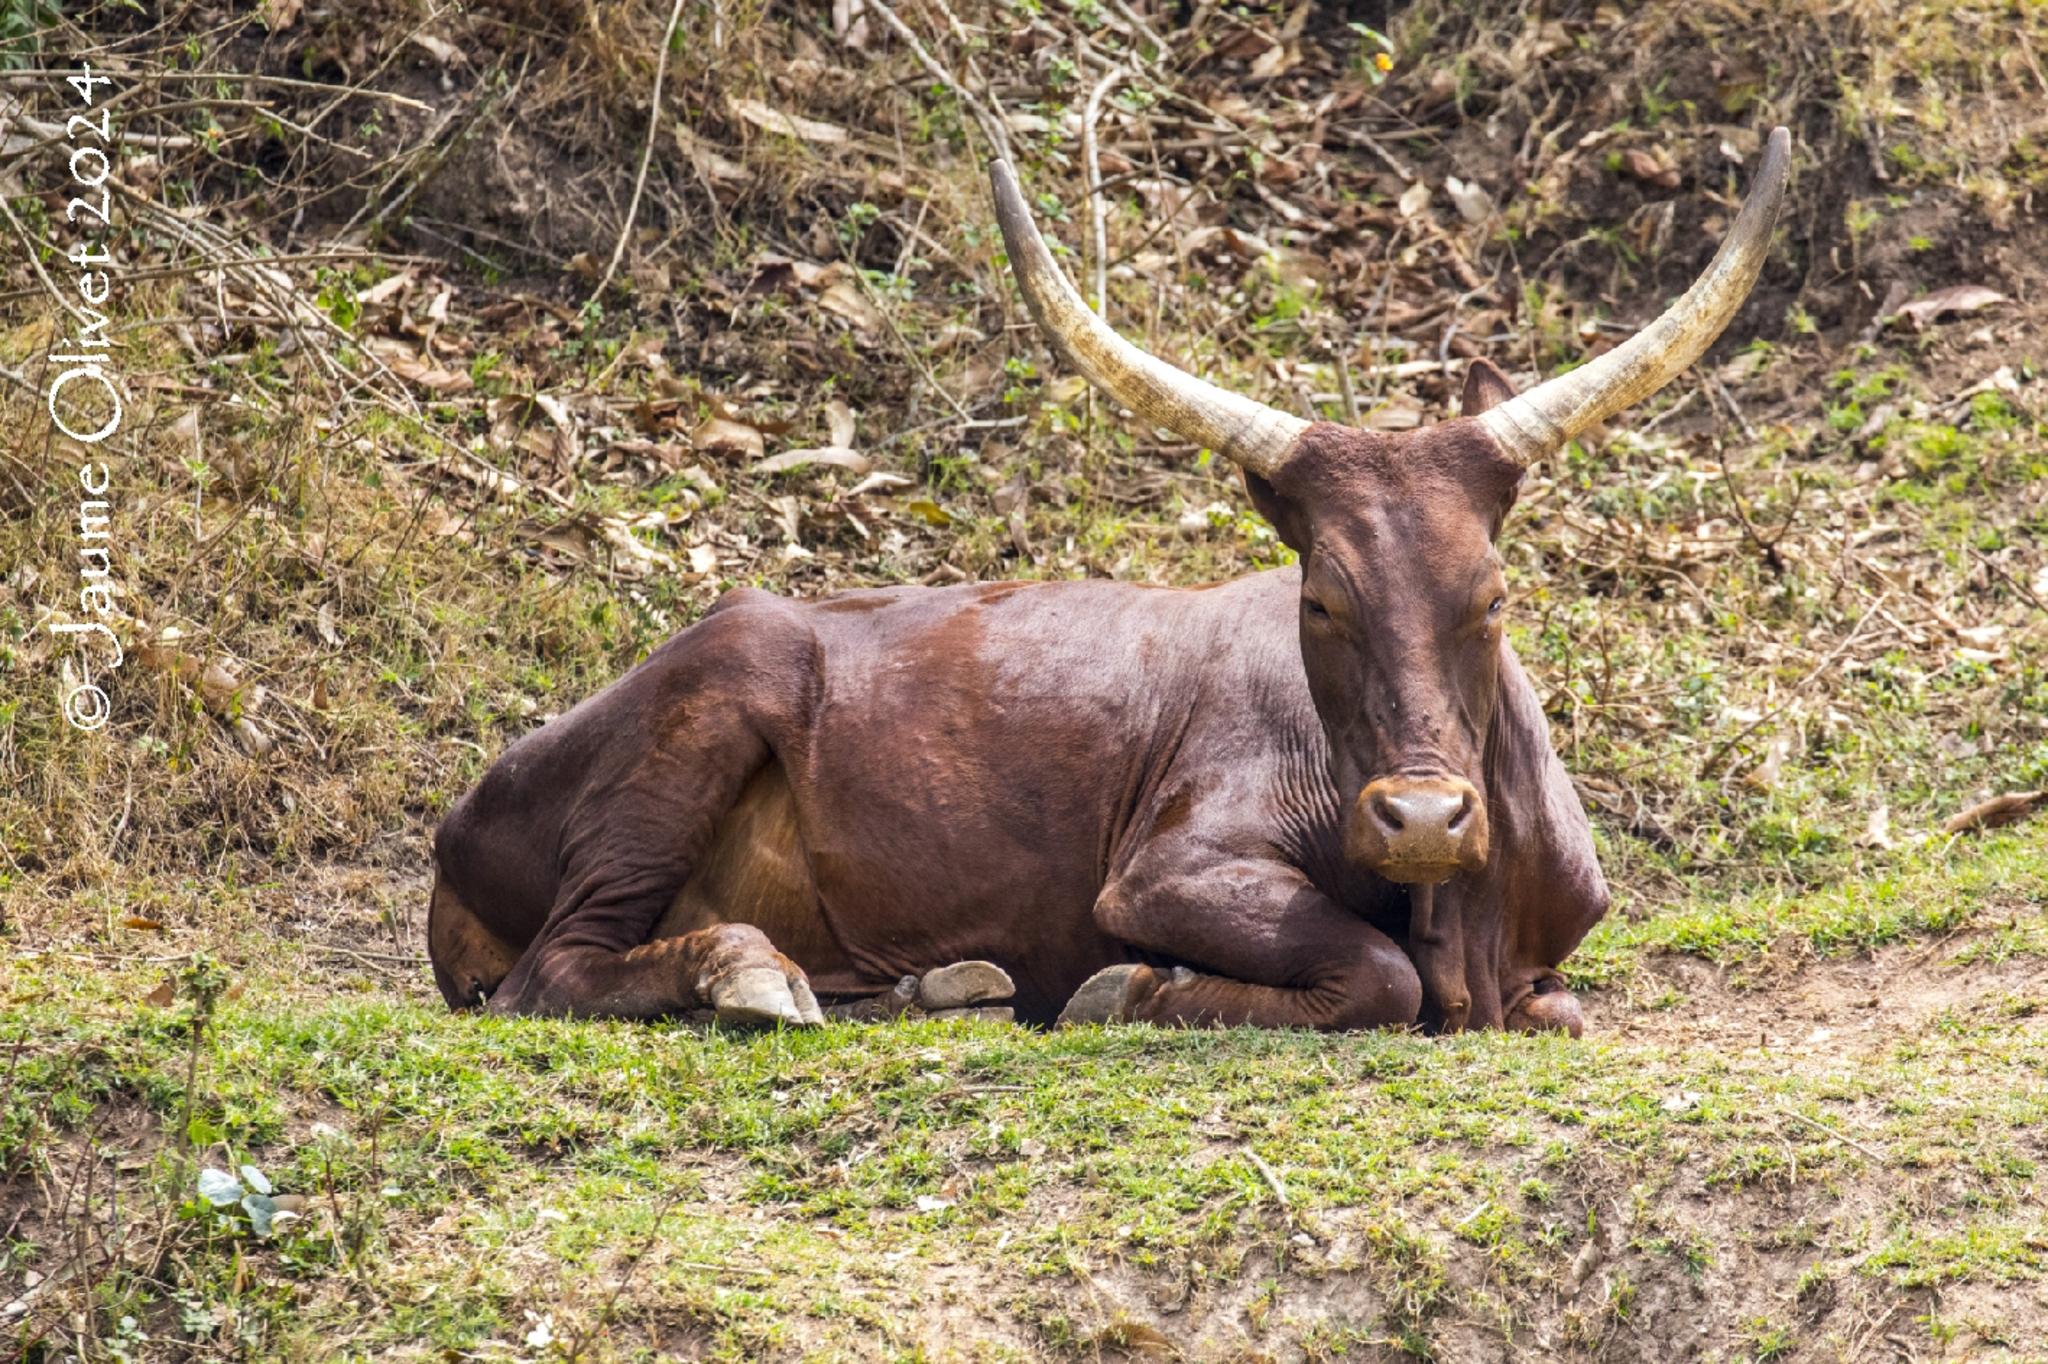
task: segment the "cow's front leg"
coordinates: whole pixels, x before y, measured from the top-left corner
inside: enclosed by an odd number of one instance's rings
[[[1581,1034],[1585,1022],[1578,1001],[1566,987],[1558,969],[1608,910],[1609,896],[1586,815],[1568,776],[1550,744],[1548,724],[1536,692],[1509,648],[1503,643],[1500,706],[1489,747],[1487,786],[1493,846],[1488,865],[1479,875],[1455,877],[1438,890],[1438,910],[1452,903],[1462,918],[1473,1025]],[[1498,1022],[1481,1017],[1482,1005],[1497,999]]]
[[[1477,874],[1457,877],[1436,887],[1410,887],[1410,922],[1401,945],[1415,963],[1424,989],[1420,1022],[1430,1031],[1453,1032],[1471,1028],[1502,1028],[1521,1031],[1563,1031],[1577,1037],[1583,1030],[1583,1016],[1576,997],[1567,989],[1551,955],[1555,948],[1528,945],[1531,934],[1559,921],[1590,922],[1573,882],[1510,876],[1504,858]]]
[[[1409,1025],[1417,1020],[1423,994],[1415,966],[1392,939],[1336,905],[1291,865],[1249,858],[1150,875],[1143,859],[1105,891],[1096,906],[1097,921],[1106,932],[1144,953],[1171,959],[1178,966],[1120,965],[1101,970],[1078,989],[1061,1016],[1063,1023],[1142,1021],[1174,1025],[1239,1025],[1337,1030]]]
[[[489,1001],[489,1010],[507,1013],[642,1019],[711,1010],[720,1021],[746,1026],[817,1025],[824,1017],[801,968],[777,950],[759,929],[742,924],[721,924],[620,951],[597,945],[557,945],[530,955]]]

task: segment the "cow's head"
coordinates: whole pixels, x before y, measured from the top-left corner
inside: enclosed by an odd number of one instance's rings
[[[1350,857],[1394,882],[1431,884],[1486,863],[1489,837],[1483,759],[1495,707],[1506,584],[1494,542],[1528,464],[1665,385],[1699,357],[1735,314],[1762,267],[1786,183],[1790,134],[1779,128],[1771,136],[1750,198],[1707,271],[1665,314],[1626,343],[1517,397],[1494,367],[1476,360],[1468,372],[1461,416],[1428,429],[1388,434],[1310,422],[1196,378],[1133,346],[1086,308],[1050,255],[1005,161],[991,167],[996,206],[1013,270],[1032,314],[1062,357],[1117,403],[1240,464],[1255,502],[1301,559],[1300,638],[1309,687],[1331,746],[1333,775],[1350,805],[1345,836]]]

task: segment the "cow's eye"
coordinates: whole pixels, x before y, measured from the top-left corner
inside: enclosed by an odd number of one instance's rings
[[[1303,598],[1303,611],[1311,620],[1326,621],[1330,618],[1327,609],[1317,600],[1313,598]]]
[[[1497,596],[1488,604],[1487,615],[1490,620],[1496,618],[1504,611],[1505,601],[1504,596]]]

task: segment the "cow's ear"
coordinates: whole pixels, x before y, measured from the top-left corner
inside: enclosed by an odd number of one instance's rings
[[[1480,414],[1514,397],[1514,389],[1502,371],[1490,361],[1482,357],[1471,360],[1468,367],[1460,404],[1460,414],[1467,417]]]
[[[1246,468],[1244,472],[1245,485],[1255,508],[1272,525],[1282,541],[1301,555],[1307,555],[1312,548],[1307,518],[1301,515],[1293,503],[1278,492],[1268,480]]]
[[[1492,516],[1489,528],[1489,539],[1497,541],[1506,519],[1517,502],[1522,479],[1519,470],[1503,493]]]

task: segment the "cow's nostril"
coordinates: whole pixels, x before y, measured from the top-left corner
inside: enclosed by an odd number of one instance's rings
[[[1384,795],[1374,796],[1371,805],[1371,810],[1376,820],[1389,832],[1398,832],[1404,829],[1404,823],[1390,800]]]
[[[1474,807],[1472,797],[1467,793],[1461,799],[1447,826],[1448,831],[1454,834],[1460,833],[1468,821]]]

